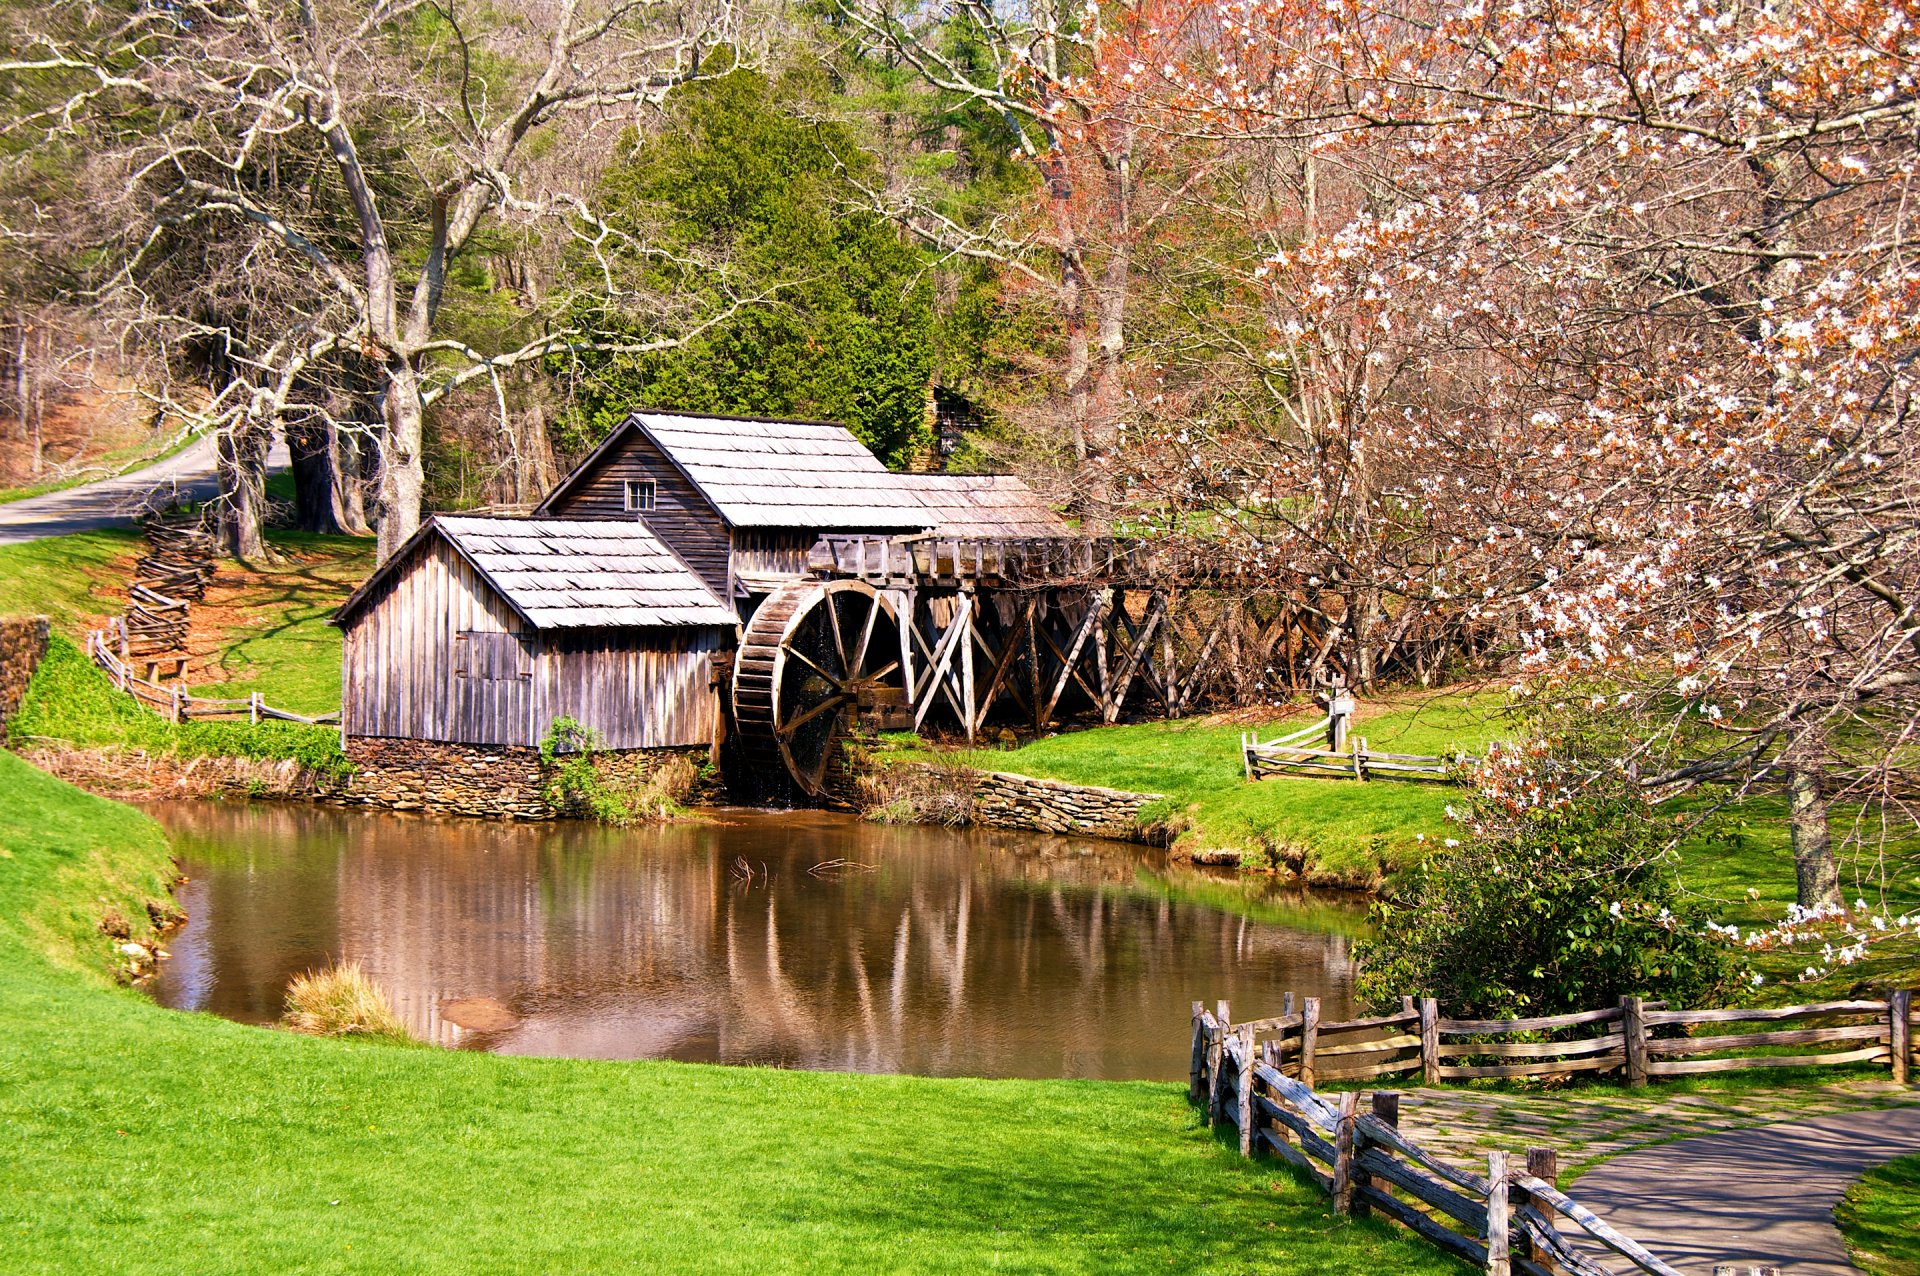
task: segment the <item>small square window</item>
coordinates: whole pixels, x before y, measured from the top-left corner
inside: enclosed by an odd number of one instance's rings
[[[656,488],[654,480],[634,480],[630,479],[625,481],[625,509],[630,512],[649,512],[655,510]]]

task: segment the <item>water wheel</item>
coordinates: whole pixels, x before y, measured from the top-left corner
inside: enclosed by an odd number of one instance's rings
[[[853,713],[904,706],[904,680],[896,615],[889,601],[864,582],[801,580],[783,586],[756,610],[746,629],[734,668],[733,697],[735,718],[744,759],[758,776],[785,775],[804,795],[820,797],[838,740],[846,733]]]

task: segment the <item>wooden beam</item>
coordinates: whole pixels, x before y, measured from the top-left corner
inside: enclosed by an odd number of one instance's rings
[[[1101,590],[1093,592],[1089,599],[1088,609],[1079,626],[1069,650],[1065,652],[1055,651],[1062,661],[1062,669],[1047,699],[1040,717],[1043,722],[1051,719],[1054,711],[1070,677],[1078,677],[1077,670],[1078,661],[1089,637],[1102,624],[1109,591]],[[1099,693],[1087,688],[1097,703],[1100,699]],[[1085,680],[1081,679],[1082,686],[1086,687]]]
[[[1038,599],[1028,596],[1019,620],[1006,633],[1003,649],[996,656],[989,648],[986,653],[994,659],[985,691],[978,705],[973,725],[974,730],[981,724],[1001,690],[1020,648],[1020,629],[1032,626]]]
[[[1147,613],[1116,676],[1106,719],[1110,723],[1116,721],[1132,682],[1140,668],[1153,636],[1165,617],[1165,595],[1156,590],[1150,600]]]
[[[954,678],[952,663],[958,641],[968,633],[972,599],[963,593],[957,599],[956,614],[929,654],[928,668],[921,699],[914,706],[914,729],[919,730],[934,700],[936,691],[945,693],[957,714],[964,722],[968,712],[960,703],[952,685]]]

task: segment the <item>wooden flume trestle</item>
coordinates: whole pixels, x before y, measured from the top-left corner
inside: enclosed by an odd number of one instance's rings
[[[979,736],[994,723],[1038,733],[1068,723],[1105,724],[1278,699],[1324,665],[1334,640],[1314,637],[1268,580],[1179,543],[1099,538],[980,538],[848,536],[821,538],[808,556],[809,577],[786,584],[758,606],[746,629],[733,683],[735,718],[745,759],[756,772],[787,775],[805,795],[821,793],[834,743],[858,717],[874,727]]]

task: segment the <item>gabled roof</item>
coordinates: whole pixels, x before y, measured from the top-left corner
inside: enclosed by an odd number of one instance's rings
[[[739,621],[699,576],[640,522],[435,516],[337,610],[332,621],[342,625],[364,605],[378,586],[432,537],[442,538],[535,630],[630,626],[733,626]]]
[[[843,426],[822,422],[735,417],[715,417],[647,411],[635,413],[612,432],[542,503],[535,513],[541,513],[585,475],[633,429],[649,437],[729,524],[735,527],[793,527],[828,530],[921,530],[927,525],[922,505],[893,482],[893,474]]]
[[[1064,522],[1021,479],[1005,476],[926,474],[900,474],[891,476],[896,485],[919,500],[927,513],[929,530],[938,535],[987,538],[1058,537],[1072,534]]]

